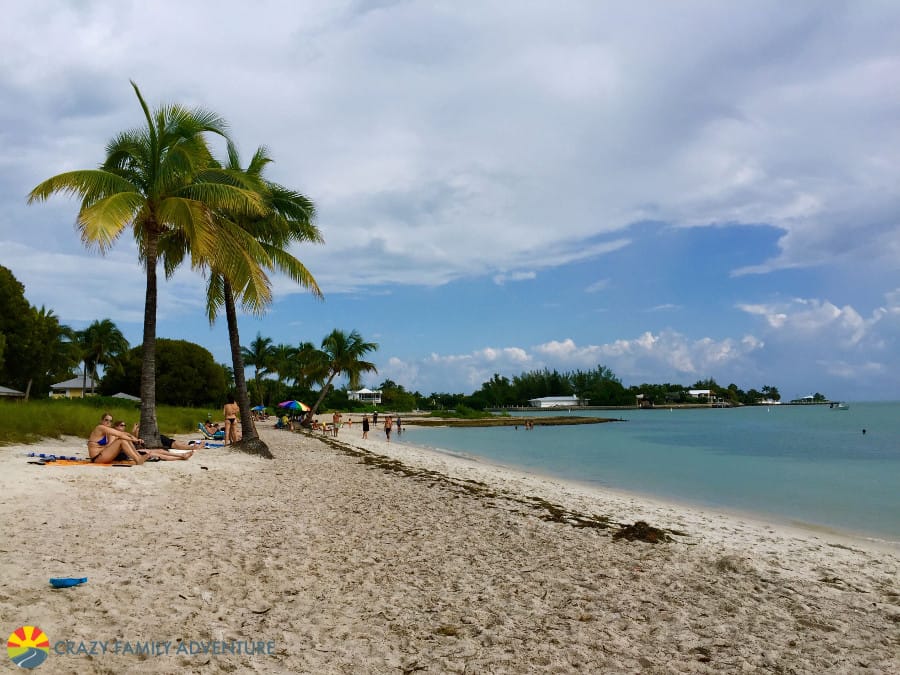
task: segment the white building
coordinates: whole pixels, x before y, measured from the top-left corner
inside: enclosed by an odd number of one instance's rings
[[[574,407],[586,405],[588,400],[574,396],[555,396],[553,397],[542,397],[529,400],[529,405],[533,407],[542,408],[569,407]]]
[[[382,401],[381,396],[383,391],[379,390],[375,391],[365,388],[363,388],[357,391],[348,391],[348,399],[362,402],[374,405],[380,404]]]

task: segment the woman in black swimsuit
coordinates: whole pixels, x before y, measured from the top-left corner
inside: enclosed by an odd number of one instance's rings
[[[225,445],[237,443],[236,419],[239,412],[239,408],[233,396],[229,394],[227,398],[227,402],[223,409],[223,414],[225,418]]]

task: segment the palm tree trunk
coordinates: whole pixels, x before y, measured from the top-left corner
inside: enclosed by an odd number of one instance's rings
[[[142,362],[140,392],[141,400],[140,437],[144,442],[145,447],[152,448],[162,447],[156,416],[156,372],[155,357],[156,335],[156,316],[158,292],[157,277],[158,234],[153,223],[147,223],[148,231],[146,249],[146,288]]]
[[[327,394],[330,385],[337,373],[338,372],[334,371],[330,375],[327,381],[324,385],[322,389],[319,397],[309,414],[312,418],[317,412],[319,407]]]
[[[270,459],[275,459],[268,447],[258,436],[251,414],[243,360],[241,353],[239,334],[233,293],[230,284],[226,281],[224,285],[224,298],[233,366],[235,384],[242,425],[242,437],[241,441],[232,446],[242,451]]]

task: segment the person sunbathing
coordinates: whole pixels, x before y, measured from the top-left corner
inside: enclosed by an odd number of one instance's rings
[[[135,446],[143,443],[140,439],[124,431],[124,422],[120,429],[112,426],[113,417],[107,413],[102,418],[100,423],[92,430],[87,441],[89,458],[91,462],[101,464],[109,464],[115,461],[122,455],[140,465],[146,461],[146,456],[140,454]]]
[[[191,457],[193,453],[196,449],[206,448],[206,443],[192,445],[177,440],[160,433],[162,449],[149,450],[150,455],[166,461],[175,460],[185,460]],[[132,429],[132,436],[139,436],[139,423],[135,423]],[[117,422],[115,426],[124,428],[125,422]]]

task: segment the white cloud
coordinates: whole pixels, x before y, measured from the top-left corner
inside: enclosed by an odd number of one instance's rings
[[[273,177],[310,194],[317,201],[329,251],[310,251],[319,280],[332,292],[385,283],[438,284],[477,273],[514,281],[505,270],[537,270],[595,257],[629,244],[618,232],[645,218],[683,224],[770,223],[784,230],[778,255],[743,269],[759,272],[838,259],[888,264],[900,246],[896,191],[899,102],[883,93],[900,84],[900,57],[894,37],[900,9],[885,5],[871,12],[757,3],[751,8],[675,7],[667,3],[607,12],[589,3],[575,3],[558,13],[538,4],[511,9],[503,2],[449,8],[416,2],[384,4],[371,11],[356,5],[268,3],[264,12],[223,1],[216,33],[198,39],[194,27],[203,10],[177,5],[183,20],[167,22],[174,4],[121,5],[87,2],[62,10],[43,1],[8,10],[3,37],[9,59],[0,73],[0,106],[7,152],[0,152],[0,166],[18,198],[43,177],[65,169],[96,164],[110,135],[140,123],[140,113],[126,80],[134,76],[151,103],[173,99],[209,107],[228,118],[246,154],[263,142],[274,151]],[[352,280],[331,270],[336,253],[359,273]],[[234,44],[262,34],[249,60]],[[7,238],[12,220],[0,221],[0,238]],[[149,54],[171,56],[162,68]],[[58,45],[48,59],[43,44]]]
[[[607,289],[611,283],[609,279],[601,279],[597,281],[590,284],[584,289],[586,293],[595,293]]]
[[[521,281],[532,280],[536,278],[536,273],[532,271],[527,272],[518,272],[507,274],[498,274],[494,276],[494,283],[498,285],[502,285],[509,281],[514,281],[512,282]]]
[[[464,391],[468,393],[478,388],[495,373],[511,378],[524,372],[546,368],[563,371],[576,370],[590,370],[600,365],[608,367],[627,384],[653,380],[652,374],[663,374],[663,378],[678,381],[688,379],[692,381],[710,375],[726,374],[739,370],[746,358],[764,347],[764,342],[752,336],[737,340],[690,339],[676,332],[666,331],[657,335],[647,332],[631,340],[620,340],[600,345],[578,345],[570,338],[550,341],[527,349],[518,347],[486,348],[465,354],[433,354],[419,362],[390,359],[389,372],[415,372],[409,388],[426,393],[445,387],[448,391]]]
[[[70,321],[105,317],[141,321],[144,277],[129,242],[122,241],[105,260],[85,254],[71,228],[78,202],[61,198],[28,208],[24,198],[39,181],[65,170],[97,166],[112,135],[141,124],[141,113],[127,80],[133,77],[152,106],[174,101],[208,108],[225,116],[245,157],[265,143],[275,159],[268,176],[313,198],[327,245],[296,249],[326,294],[396,292],[396,285],[435,287],[459,280],[525,281],[621,251],[646,235],[642,222],[689,227],[763,225],[781,232],[774,248],[741,259],[730,280],[762,273],[790,283],[779,271],[817,266],[850,289],[839,301],[748,302],[738,308],[760,320],[759,338],[694,333],[700,309],[678,295],[653,310],[688,309],[665,314],[673,327],[663,331],[649,311],[628,330],[635,338],[566,345],[566,329],[518,355],[497,347],[493,359],[479,349],[422,363],[408,375],[424,382],[446,366],[449,382],[479,382],[486,371],[560,361],[588,367],[616,359],[623,377],[681,377],[726,365],[783,369],[807,356],[855,364],[896,362],[900,299],[896,262],[900,257],[900,154],[900,99],[890,93],[900,90],[900,4],[820,6],[763,0],[748,5],[648,3],[608,6],[577,0],[561,8],[540,3],[311,2],[218,3],[215,31],[198,32],[209,9],[194,3],[33,2],[4,6],[0,75],[0,261],[26,283],[30,302],[51,306]],[[198,317],[202,303],[202,279],[185,271],[160,288],[160,318]],[[577,283],[588,293],[624,287],[636,277],[598,265]],[[646,269],[672,270],[669,259],[638,260],[630,274]],[[688,268],[703,262],[675,249],[662,252]],[[883,288],[893,288],[883,307],[861,310]],[[278,296],[306,292],[276,278]],[[747,362],[778,352],[778,366]]]
[[[738,304],[737,308],[751,314],[763,317],[774,334],[785,340],[800,342],[826,341],[832,346],[854,347],[862,341],[887,312],[885,308],[876,308],[869,319],[865,319],[851,306],[838,307],[830,302],[813,299],[796,298],[789,302],[767,305]]]

